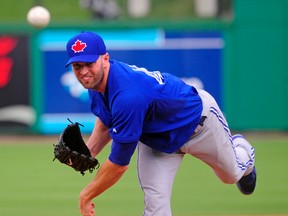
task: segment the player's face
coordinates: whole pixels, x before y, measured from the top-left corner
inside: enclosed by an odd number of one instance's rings
[[[84,88],[88,89],[92,89],[96,91],[100,91],[100,87],[102,83],[104,76],[104,72],[102,55],[97,59],[97,61],[91,63],[83,62],[76,62],[72,64],[72,66],[74,73],[78,80],[83,86]]]

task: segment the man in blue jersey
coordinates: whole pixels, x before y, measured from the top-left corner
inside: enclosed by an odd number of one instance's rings
[[[91,110],[97,117],[93,131],[87,143],[93,157],[99,154],[104,147],[112,140],[111,152],[108,159],[103,163],[96,176],[81,192],[79,198],[79,206],[81,214],[87,216],[95,215],[94,205],[92,200],[117,182],[128,168],[132,156],[136,148],[138,149],[138,161],[137,165],[140,185],[143,190],[145,206],[143,216],[171,216],[170,199],[174,178],[184,155],[189,154],[198,158],[210,166],[221,181],[228,184],[236,183],[241,192],[245,194],[251,194],[254,190],[256,182],[256,175],[254,155],[254,149],[242,135],[231,135],[225,118],[212,96],[204,90],[200,90],[186,84],[180,79],[170,74],[151,71],[110,59],[104,42],[100,36],[91,32],[82,32],[69,40],[66,47],[69,59],[66,66],[71,64],[75,75],[84,88],[88,89],[91,103]]]

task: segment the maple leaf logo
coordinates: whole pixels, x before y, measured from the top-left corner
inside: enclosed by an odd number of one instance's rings
[[[78,39],[72,46],[72,51],[73,49],[74,53],[84,52],[84,50],[87,46],[86,43],[83,42]]]

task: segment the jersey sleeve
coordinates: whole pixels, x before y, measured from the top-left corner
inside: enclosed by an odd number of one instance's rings
[[[113,140],[110,154],[109,159],[112,163],[124,166],[129,164],[132,156],[137,146],[137,143],[139,142],[123,143],[117,142]]]

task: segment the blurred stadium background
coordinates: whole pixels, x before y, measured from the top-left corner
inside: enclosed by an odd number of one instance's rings
[[[287,47],[287,16],[285,12],[288,3],[284,0],[247,1],[243,0],[180,0],[176,1],[128,0],[94,0],[30,1],[12,1],[1,1],[0,16],[1,77],[0,82],[0,127],[2,132],[57,133],[66,123],[67,117],[80,121],[87,125],[85,132],[89,133],[94,121],[87,107],[87,95],[71,78],[71,69],[63,67],[66,60],[65,43],[73,35],[84,30],[98,31],[106,41],[111,57],[133,64],[144,66],[151,70],[158,70],[173,73],[194,84],[211,92],[218,101],[227,116],[231,128],[235,130],[274,131],[286,131],[288,127],[288,97],[287,82],[288,78]],[[26,19],[27,10],[38,3],[49,9],[52,19],[50,25],[44,29],[35,29],[27,24]],[[178,66],[172,64],[171,59],[178,59]],[[94,1],[98,8],[92,7]]]
[[[268,198],[262,181],[263,190],[255,199],[249,198],[258,208],[239,198],[240,207],[229,201],[232,189],[228,188],[227,196],[217,201],[217,197],[208,204],[217,203],[218,207],[206,209],[203,203],[207,196],[197,195],[199,199],[195,210],[190,212],[175,197],[176,207],[183,215],[216,215],[233,214],[250,215],[255,214],[288,215],[288,200],[287,173],[278,175],[277,170],[288,163],[285,154],[288,144],[288,41],[288,0],[121,0],[8,0],[0,0],[0,151],[3,171],[8,174],[2,180],[3,193],[0,197],[0,215],[20,215],[13,207],[13,199],[19,195],[22,204],[15,202],[24,213],[26,205],[27,215],[39,215],[32,211],[34,201],[44,208],[34,208],[35,212],[45,210],[46,202],[38,197],[42,191],[48,194],[49,202],[56,210],[42,215],[77,215],[77,192],[85,185],[81,180],[58,165],[59,173],[52,169],[50,162],[51,149],[47,145],[57,138],[57,134],[67,125],[67,118],[84,124],[83,132],[87,135],[91,132],[95,117],[90,114],[87,93],[75,81],[71,75],[71,68],[64,68],[66,60],[65,47],[68,38],[81,31],[95,31],[102,35],[112,58],[146,67],[151,70],[159,70],[175,74],[187,82],[207,90],[214,95],[224,112],[233,131],[247,134],[258,148],[260,168],[272,182],[276,179],[276,189],[269,185],[272,196]],[[42,5],[50,11],[52,20],[48,27],[41,29],[35,29],[26,23],[26,14],[33,5]],[[67,188],[73,199],[51,192],[56,184],[48,173],[59,179],[74,178],[72,186]],[[100,201],[108,209],[102,210],[104,215],[135,215],[139,210],[121,213],[107,213],[112,195],[114,203],[122,199],[116,189]],[[11,181],[15,178],[29,183],[24,189],[6,196],[18,182]],[[137,186],[136,182],[127,184],[123,182],[118,190],[127,190]],[[27,166],[34,165],[27,175],[27,168],[18,168],[18,160]],[[62,211],[59,204],[62,200],[71,211]],[[222,196],[223,186],[217,184],[217,190],[213,192]],[[39,165],[32,160],[33,152],[38,153]],[[210,173],[200,166],[195,172],[204,169],[205,177],[210,178]],[[49,172],[44,175],[39,168],[40,164]],[[214,189],[205,185],[207,195]],[[142,202],[137,191],[135,201]],[[29,191],[36,183],[36,187],[30,196]],[[50,201],[59,195],[58,203]],[[14,162],[14,172],[9,169]],[[273,174],[274,178],[268,174],[273,169]],[[137,182],[134,175],[126,179],[130,178]],[[39,180],[48,187],[43,188]],[[227,206],[227,212],[220,207]],[[198,184],[206,182],[198,179]],[[30,202],[25,202],[25,195]],[[47,160],[43,161],[42,153]],[[249,206],[246,212],[244,206]],[[42,142],[43,148],[38,147]],[[19,149],[20,153],[14,154]]]

